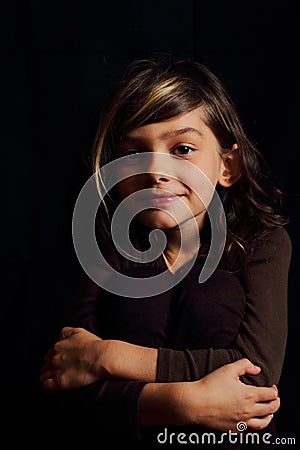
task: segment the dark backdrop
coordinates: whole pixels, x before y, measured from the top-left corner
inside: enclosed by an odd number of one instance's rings
[[[156,52],[195,58],[209,66],[222,80],[237,104],[248,133],[264,154],[276,183],[287,194],[291,221],[288,227],[294,249],[290,275],[289,306],[289,337],[285,363],[279,387],[282,405],[276,417],[280,436],[294,436],[296,428],[296,330],[296,302],[300,296],[297,270],[299,266],[299,174],[298,144],[299,107],[298,72],[299,36],[295,0],[227,1],[182,0],[80,1],[53,0],[7,1],[0,2],[1,91],[1,116],[2,242],[2,329],[1,353],[3,381],[0,386],[1,405],[7,419],[5,427],[12,442],[28,443],[31,447],[39,441],[36,436],[41,429],[48,433],[47,407],[38,380],[41,357],[57,334],[76,292],[81,273],[72,245],[71,222],[74,203],[80,190],[90,173],[89,153],[96,128],[102,101],[114,81],[132,58],[146,56]]]

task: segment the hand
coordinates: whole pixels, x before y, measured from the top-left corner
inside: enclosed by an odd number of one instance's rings
[[[89,332],[83,328],[64,327],[61,331],[60,338],[48,352],[45,357],[44,363],[41,370],[40,380],[46,390],[51,391],[72,389],[82,387],[100,379],[105,378],[106,374],[105,370],[101,364],[101,356],[105,351],[108,341],[103,340],[94,334]]]
[[[233,363],[228,364],[212,372],[200,380],[190,383],[188,391],[184,388],[182,396],[186,405],[185,411],[188,411],[188,422],[220,431],[226,431],[230,430],[237,432],[237,423],[241,421],[245,422],[248,428],[259,430],[265,428],[270,422],[274,413],[280,408],[280,400],[278,396],[278,391],[276,386],[268,387],[259,387],[245,384],[240,381],[239,377],[247,373],[253,375],[260,373],[260,368],[254,365],[247,359],[244,358]]]

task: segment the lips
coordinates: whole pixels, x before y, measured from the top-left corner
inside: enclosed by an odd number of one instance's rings
[[[170,192],[166,190],[152,190],[148,189],[142,195],[141,199],[150,207],[155,207],[167,205],[173,203],[185,195],[183,194],[177,194]]]

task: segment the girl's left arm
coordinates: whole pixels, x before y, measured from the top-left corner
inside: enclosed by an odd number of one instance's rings
[[[267,237],[259,241],[254,250],[252,259],[240,276],[247,298],[247,304],[245,316],[232,347],[217,349],[176,350],[164,348],[157,349],[139,346],[116,340],[102,341],[99,337],[96,344],[97,354],[93,368],[94,377],[111,378],[133,380],[142,380],[146,382],[170,382],[191,381],[199,379],[219,367],[245,357],[262,368],[260,374],[253,377],[246,375],[243,380],[258,385],[270,385],[278,383],[283,365],[287,338],[287,317],[288,275],[291,256],[291,241],[286,231],[282,228],[278,228],[269,233]],[[72,341],[68,339],[61,343],[59,348],[64,356],[60,360],[67,361],[66,350],[72,346]],[[81,325],[93,331],[88,319]],[[81,333],[82,338],[87,332],[83,329],[77,329],[76,333]],[[78,351],[78,346],[74,340],[74,352]],[[69,368],[73,367],[72,359]]]
[[[257,241],[251,260],[240,275],[240,281],[244,288],[247,300],[246,312],[239,331],[231,348],[212,349],[180,350],[161,348],[157,350],[133,345],[118,341],[110,341],[109,346],[110,350],[102,360],[110,376],[131,379],[141,379],[147,381],[167,382],[190,381],[199,379],[219,367],[244,357],[248,358],[262,369],[257,377],[245,376],[244,380],[252,384],[265,385],[277,384],[281,374],[285,353],[287,339],[288,303],[288,280],[292,246],[289,236],[285,229],[281,227],[273,230],[264,238]]]
[[[231,348],[199,350],[184,350],[180,351],[160,348],[158,352],[157,369],[157,380],[178,381],[178,373],[182,379],[197,379],[219,367],[242,357],[246,357],[262,368],[261,372],[257,377],[245,376],[244,380],[252,384],[267,385],[278,384],[283,365],[287,340],[288,316],[288,280],[292,249],[290,237],[284,228],[280,227],[273,230],[263,239],[257,241],[252,258],[240,275],[240,280],[245,292],[247,301],[245,315],[235,340]]]

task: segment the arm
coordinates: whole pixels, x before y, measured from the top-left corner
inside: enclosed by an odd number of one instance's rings
[[[261,373],[255,377],[248,375],[244,377],[245,381],[260,385],[268,385],[277,384],[280,377],[284,358],[287,336],[287,317],[288,273],[291,256],[291,243],[288,235],[282,227],[272,231],[264,240],[258,241],[254,249],[252,260],[248,264],[239,276],[247,298],[246,312],[239,331],[231,348],[214,349],[176,350],[164,348],[154,349],[135,346],[118,341],[111,341],[109,345],[109,351],[103,361],[110,376],[116,376],[121,378],[142,379],[148,381],[166,382],[189,381],[198,379],[215,369],[244,357],[249,359],[262,368]],[[117,357],[122,353],[127,357],[122,359]],[[153,364],[157,359],[156,371]],[[122,361],[127,361],[123,366]]]
[[[40,379],[43,386],[49,393],[49,400],[53,402],[55,406],[67,416],[71,416],[75,413],[83,423],[88,422],[90,430],[102,434],[104,430],[115,434],[117,429],[118,434],[137,437],[138,431],[138,408],[141,391],[147,382],[126,380],[106,379],[103,371],[95,377],[91,361],[97,346],[102,343],[107,344],[98,337],[97,305],[100,290],[97,285],[89,281],[84,287],[84,297],[79,294],[80,301],[75,305],[74,312],[71,316],[69,323],[79,328],[67,327],[63,329],[57,341],[45,356],[41,371]]]
[[[255,249],[252,260],[241,275],[241,280],[247,296],[247,310],[239,332],[234,343],[234,347],[223,349],[175,350],[162,348],[158,349],[139,346],[116,340],[101,341],[98,337],[97,350],[97,355],[91,358],[95,361],[95,367],[92,375],[96,377],[104,373],[109,377],[125,379],[164,382],[189,381],[198,379],[215,369],[223,365],[245,357],[253,361],[263,369],[258,377],[245,376],[251,383],[263,385],[270,385],[278,382],[285,353],[287,321],[287,287],[288,271],[291,253],[291,247],[289,237],[283,229],[276,229],[268,239]],[[75,358],[78,347],[77,342],[68,339],[61,344],[60,351],[65,352],[64,359],[68,361],[66,351],[75,352]],[[95,332],[95,327],[87,311],[94,311],[90,306],[85,306],[85,318],[83,325],[88,326]],[[73,361],[69,357],[71,366]],[[79,331],[84,335],[84,330]]]
[[[246,357],[262,368],[261,373],[256,377],[246,376],[242,379],[254,384],[265,385],[277,384],[281,373],[285,352],[287,336],[287,308],[288,286],[288,274],[291,256],[291,243],[287,232],[281,227],[271,232],[264,240],[258,241],[254,249],[252,260],[248,264],[239,276],[246,295],[247,302],[245,316],[232,348],[224,349],[190,350],[177,351],[169,349],[159,349],[158,355],[157,376],[158,381],[168,380],[173,381],[180,374],[182,379],[197,379],[220,366],[231,362],[242,357]]]
[[[139,418],[140,427],[164,424],[168,425],[199,425],[205,428],[221,431],[236,430],[237,422],[242,421],[246,422],[249,428],[262,429],[271,421],[273,414],[279,407],[279,400],[277,396],[277,390],[275,386],[269,388],[250,386],[241,382],[239,378],[246,373],[254,375],[258,374],[260,369],[245,358],[233,363],[225,365],[206,376],[200,380],[192,382],[152,383],[147,384],[141,392]]]
[[[107,378],[141,380],[146,381],[155,382],[155,377],[157,362],[157,349],[148,348],[134,345],[122,341],[112,340],[103,340],[95,334],[80,327],[64,327],[61,331],[60,338],[48,352],[41,370],[41,374],[40,379],[46,390],[52,391],[59,390],[77,389],[99,380]],[[150,380],[149,374],[154,374]],[[121,376],[126,372],[126,377]]]
[[[259,373],[260,369],[245,358],[234,363],[226,365],[198,381],[191,382],[159,383],[148,383],[137,381],[127,381],[111,379],[98,380],[79,389],[59,391],[58,399],[61,408],[68,414],[75,411],[77,419],[79,414],[84,421],[88,416],[89,428],[100,431],[105,430],[137,438],[141,435],[143,428],[159,425],[198,425],[219,431],[235,429],[238,421],[244,420],[249,428],[260,430],[269,424],[274,413],[278,410],[280,403],[276,386],[270,388],[250,386],[239,381],[239,377],[246,373],[255,375]]]
[[[278,409],[279,401],[274,394],[274,388],[257,388],[253,391],[247,391],[255,387],[237,383],[237,376],[230,372],[229,366],[224,367],[225,373],[217,371],[210,375],[206,381],[187,383],[148,383],[140,381],[103,380],[90,383],[78,389],[73,389],[61,392],[60,399],[72,409],[72,405],[81,406],[83,411],[92,411],[93,420],[103,428],[118,429],[127,434],[136,433],[138,428],[138,416],[142,427],[166,422],[166,416],[173,424],[188,423],[197,423],[222,430],[226,427],[225,423],[237,421],[240,416],[254,417],[259,414],[263,416],[267,416]],[[86,300],[78,315],[78,321],[72,322],[76,325],[82,325],[89,329],[91,336],[88,337],[94,345],[102,342],[100,338],[95,339],[94,333],[98,334],[95,307],[96,296],[93,292]],[[271,417],[264,417],[253,422],[249,426],[260,428],[266,425]],[[230,393],[230,398],[239,400],[230,403],[230,399],[224,397],[223,386],[227,372],[229,385],[225,392]],[[137,362],[142,358],[143,347],[129,346],[135,353]],[[206,417],[204,412],[210,402],[215,411],[213,416]],[[218,386],[222,386],[222,395],[214,397],[214,391]],[[151,356],[156,365],[157,350],[147,349],[151,352]],[[69,338],[56,343],[57,348],[62,347],[68,342]],[[212,398],[204,395],[210,385],[212,389]],[[58,388],[52,382],[47,383],[49,390]],[[86,331],[81,329],[76,333],[71,333],[70,338],[76,338],[76,334]],[[256,400],[249,405],[249,398],[254,398],[254,392],[257,396]],[[145,363],[145,372],[150,369],[148,363]],[[257,371],[245,370],[244,373],[257,373]],[[117,341],[112,341],[108,344],[123,344]],[[156,410],[165,412],[160,415],[155,413]],[[178,417],[178,410],[183,413]],[[104,340],[105,348],[109,348]],[[78,341],[74,347],[78,347]],[[118,370],[124,370],[120,366]],[[244,411],[248,411],[248,415]]]

